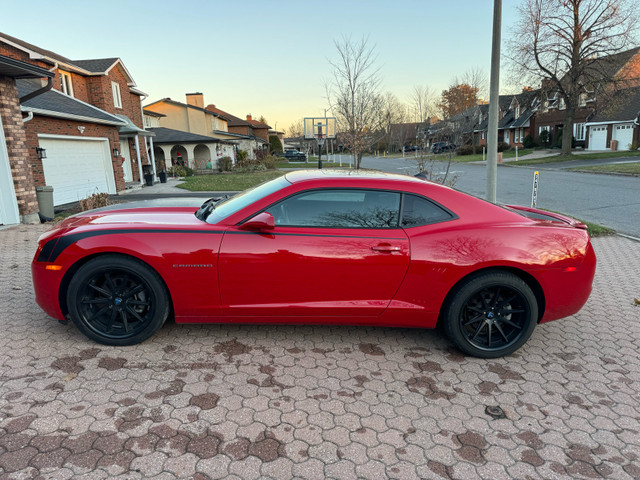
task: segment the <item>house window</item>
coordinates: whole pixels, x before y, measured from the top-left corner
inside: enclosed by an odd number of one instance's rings
[[[540,134],[544,131],[549,132],[550,127],[548,126],[540,126],[539,129],[539,134]]]
[[[559,109],[562,110],[566,109],[566,105],[565,101],[563,97],[562,96],[559,100]]]
[[[67,72],[60,71],[60,78],[61,88],[62,92],[69,96],[73,97],[73,88],[71,74]]]
[[[587,102],[587,95],[586,93],[582,93],[579,95],[578,106],[581,107],[585,107]]]
[[[510,143],[509,140],[510,133],[509,130],[504,130],[504,142],[506,143]]]
[[[122,108],[122,102],[121,98],[120,87],[118,83],[116,82],[112,82],[112,91],[113,95],[114,105],[117,108]]]
[[[518,104],[515,109],[515,118],[519,118],[520,116],[520,107]]]
[[[481,135],[482,140],[485,140],[486,139],[485,134],[486,136],[486,132],[484,130],[483,132],[482,130]]]
[[[583,123],[577,123],[575,124],[574,125],[574,134],[575,138],[577,141],[581,141],[585,140],[585,124]]]

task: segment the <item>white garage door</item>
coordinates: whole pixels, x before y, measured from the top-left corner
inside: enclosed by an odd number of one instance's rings
[[[630,150],[634,131],[632,122],[628,124],[620,124],[614,126],[612,138],[618,141],[618,150]]]
[[[606,150],[607,126],[589,126],[589,141],[588,150]]]
[[[62,138],[50,138],[39,136],[39,145],[46,150],[46,158],[42,160],[45,183],[54,187],[54,206],[79,201],[97,192],[116,193],[113,169],[111,163],[108,140],[104,138],[91,139],[70,137]]]

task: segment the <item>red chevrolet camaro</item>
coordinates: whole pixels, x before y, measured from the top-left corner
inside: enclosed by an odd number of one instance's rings
[[[316,170],[292,172],[229,198],[207,200],[202,206],[167,206],[126,204],[90,211],[65,219],[42,236],[31,267],[37,302],[47,314],[62,321],[70,318],[81,332],[99,343],[124,346],[141,342],[158,331],[171,313],[178,323],[267,323],[340,324],[432,328],[440,321],[452,342],[466,354],[487,358],[508,355],[524,344],[537,324],[578,313],[590,294],[597,261],[585,226],[567,217],[529,208],[498,206],[447,187],[406,176],[369,172]]]

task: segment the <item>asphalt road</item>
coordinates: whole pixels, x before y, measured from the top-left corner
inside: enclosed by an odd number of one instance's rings
[[[515,167],[501,164],[498,169],[497,192],[497,202],[525,205],[530,205],[534,170],[539,170],[539,186],[537,202],[538,207],[568,214],[577,218],[610,227],[621,233],[640,238],[640,178],[636,177],[583,173],[559,170],[557,165],[549,164],[536,167]],[[458,176],[454,187],[465,192],[484,198],[486,193],[486,169],[484,165],[452,163],[450,172]],[[389,172],[412,174],[418,173],[416,163],[410,159],[365,157],[361,166]],[[435,170],[444,171],[446,164],[435,164]]]

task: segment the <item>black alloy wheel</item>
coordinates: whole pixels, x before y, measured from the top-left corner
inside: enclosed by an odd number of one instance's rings
[[[167,317],[169,309],[169,304],[166,290],[156,272],[143,263],[128,257],[110,255],[97,258],[88,262],[79,269],[71,280],[67,294],[67,300],[70,316],[80,331],[97,342],[109,345],[130,345],[139,343],[153,335],[163,324]]]
[[[517,276],[507,272],[489,272],[471,278],[458,289],[445,311],[445,330],[451,340],[465,353],[483,358],[495,358],[510,354],[522,346],[530,336],[537,322],[538,308],[535,296],[527,284]]]

